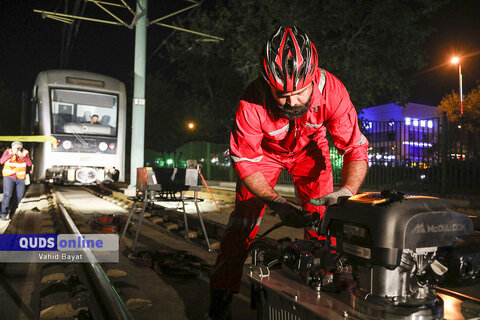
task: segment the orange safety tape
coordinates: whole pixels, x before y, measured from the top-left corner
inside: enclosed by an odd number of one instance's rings
[[[200,169],[199,171],[198,171],[202,179],[202,180],[206,187],[211,197],[217,208],[220,214],[221,211],[216,202],[212,194],[212,193],[209,188],[208,185],[205,180],[202,174],[201,173]]]

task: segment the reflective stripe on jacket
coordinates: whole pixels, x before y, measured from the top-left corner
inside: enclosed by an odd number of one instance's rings
[[[301,117],[292,121],[271,111],[276,102],[267,83],[262,79],[258,79],[249,85],[243,95],[236,113],[235,123],[230,138],[230,153],[236,170],[241,180],[258,170],[257,163],[262,160],[264,153],[275,154],[286,158],[294,156],[303,150],[307,150],[325,147],[328,143],[326,136],[327,129],[339,153],[344,156],[344,163],[361,160],[368,161],[367,151],[368,141],[360,131],[356,111],[344,86],[337,78],[327,71],[318,68],[314,77],[311,103],[307,112]]]

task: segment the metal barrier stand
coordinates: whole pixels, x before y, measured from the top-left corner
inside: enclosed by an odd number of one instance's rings
[[[189,236],[189,232],[187,214],[185,206],[185,202],[189,201],[193,201],[195,206],[197,215],[206,241],[209,251],[211,251],[210,243],[208,237],[198,204],[199,202],[204,200],[198,198],[198,193],[201,189],[201,187],[195,186],[185,186],[185,189],[175,191],[179,191],[181,195],[179,199],[175,197],[175,192],[171,190],[162,190],[161,185],[148,185],[146,189],[143,193],[143,197],[137,195],[134,199],[134,203],[130,211],[120,239],[120,243],[122,241],[126,233],[127,228],[136,209],[138,202],[143,202],[142,208],[138,224],[134,241],[132,246],[131,251],[135,250],[144,216],[146,208],[150,201],[154,204],[154,201],[181,201],[186,233],[185,238],[190,241]],[[194,191],[194,198],[186,198],[184,194],[185,191]],[[159,198],[154,197],[155,193],[159,193]]]
[[[130,211],[121,236],[120,238],[120,242],[122,242],[124,238],[130,222],[133,215],[137,207],[137,203],[139,202],[143,202],[143,204],[138,224],[134,241],[132,246],[131,251],[134,251],[137,243],[140,231],[141,225],[143,221],[144,215],[148,201],[148,197],[149,191],[146,191],[143,198],[137,195],[134,199],[134,202]]]
[[[155,201],[182,201],[182,210],[184,219],[185,229],[186,235],[185,233],[185,238],[189,241],[189,230],[188,223],[187,214],[185,206],[185,202],[189,202],[190,201],[194,202],[195,207],[198,218],[208,247],[209,251],[211,251],[210,243],[208,237],[205,227],[198,204],[198,203],[204,200],[198,198],[198,193],[202,188],[199,186],[185,186],[185,188],[179,191],[180,193],[180,199],[175,198],[175,192],[166,190],[160,193],[160,198]],[[193,191],[195,197],[191,198],[185,197],[185,191]]]

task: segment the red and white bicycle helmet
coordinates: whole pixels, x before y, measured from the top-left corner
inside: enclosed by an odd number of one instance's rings
[[[305,87],[311,82],[318,63],[318,55],[315,47],[306,34],[298,30],[295,26],[292,28],[281,26],[273,36],[267,43],[261,58],[261,68],[262,74],[265,79],[274,89],[284,92],[289,92],[299,90]]]

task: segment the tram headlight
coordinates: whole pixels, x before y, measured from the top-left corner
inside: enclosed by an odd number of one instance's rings
[[[89,184],[94,182],[97,178],[97,172],[94,168],[82,167],[84,168],[79,168],[76,172],[76,180],[82,183]]]
[[[102,151],[102,152],[107,150],[108,146],[109,145],[105,142],[100,142],[98,148],[99,146],[99,150]]]
[[[64,140],[62,144],[62,147],[66,150],[68,150],[72,148],[72,142],[69,140]]]

